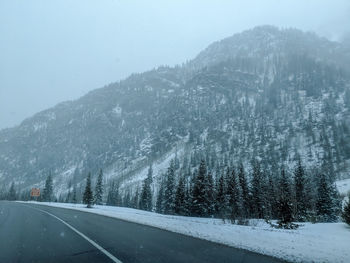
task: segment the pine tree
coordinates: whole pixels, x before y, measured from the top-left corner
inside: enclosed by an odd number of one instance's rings
[[[229,172],[229,174],[227,186],[227,195],[229,216],[231,221],[235,223],[236,218],[240,218],[241,214],[241,210],[240,207],[241,203],[239,199],[240,195],[235,171],[233,168],[230,174]]]
[[[115,206],[116,204],[116,185],[115,181],[112,181],[110,184],[108,191],[106,203],[109,206]]]
[[[343,212],[342,213],[342,217],[345,223],[346,222],[349,226],[350,224],[350,193],[348,196],[348,200],[345,205],[344,208]]]
[[[206,180],[207,174],[206,165],[204,160],[202,160],[200,164],[199,170],[195,182],[193,190],[193,197],[192,212],[194,216],[197,216],[202,217],[206,215],[207,215],[207,208],[206,206],[207,202],[206,197],[207,199],[206,192]]]
[[[152,164],[149,168],[147,178],[144,180],[142,188],[140,200],[140,204],[139,205],[140,209],[148,211],[152,211],[152,192],[151,188],[153,172],[152,168]]]
[[[165,182],[163,179],[160,184],[160,187],[158,193],[156,205],[156,212],[159,213],[164,213],[164,194],[165,186]]]
[[[295,203],[296,201],[295,210],[295,214],[296,220],[302,222],[306,220],[307,212],[307,206],[306,202],[307,202],[305,187],[306,183],[305,173],[300,161],[300,159],[294,172],[294,178],[295,198]]]
[[[277,218],[278,216],[278,214],[276,210],[277,204],[276,184],[276,180],[274,179],[273,174],[270,173],[268,176],[267,189],[267,194],[268,208],[269,214],[265,215],[265,219]]]
[[[245,175],[244,168],[242,162],[241,164],[240,162],[238,175],[239,181],[242,197],[242,205],[243,203],[242,212],[242,217],[244,218],[248,218],[251,204],[250,203],[250,199],[249,188],[247,180]]]
[[[139,188],[137,188],[135,193],[131,201],[131,204],[132,208],[138,209],[139,207]]]
[[[185,186],[185,180],[184,176],[180,176],[178,184],[176,191],[175,198],[175,213],[179,215],[186,215],[186,203],[185,197],[186,199]]]
[[[169,167],[166,175],[166,179],[164,193],[164,213],[167,214],[172,214],[174,213],[175,203],[175,174],[174,161],[172,160]]]
[[[45,185],[43,192],[43,196],[42,200],[45,202],[49,202],[53,201],[53,183],[51,173],[50,173],[46,180]]]
[[[290,185],[288,180],[284,169],[282,168],[280,181],[279,188],[279,194],[277,206],[278,212],[278,217],[279,221],[278,222],[281,227],[288,228],[292,222],[293,218],[292,213],[292,209],[291,192],[289,186]]]
[[[207,178],[205,182],[206,201],[207,211],[207,215],[209,216],[213,216],[215,212],[215,192],[213,178],[211,172],[208,172],[207,174]]]
[[[321,173],[319,176],[318,188],[317,189],[316,211],[316,213],[319,221],[326,222],[332,222],[336,221],[336,215],[334,212],[333,205],[334,200],[332,200],[332,186],[331,186],[329,181],[324,173]]]
[[[76,187],[76,186],[75,184],[73,187],[72,199],[72,203],[77,203]]]
[[[225,218],[226,199],[226,188],[225,179],[224,175],[221,175],[218,182],[217,189],[216,200],[215,204],[216,216],[223,219]]]
[[[91,173],[89,173],[86,180],[86,185],[85,190],[83,196],[83,203],[87,205],[87,208],[91,208],[93,203],[93,193],[91,189]]]
[[[71,197],[72,193],[71,192],[71,188],[72,184],[70,180],[69,182],[68,185],[67,189],[68,187],[68,193],[65,200],[64,201],[65,203],[69,203],[71,201]]]
[[[124,207],[129,207],[133,206],[131,204],[131,198],[130,191],[128,190],[123,198],[123,202],[122,202]]]
[[[258,161],[253,162],[253,166],[252,183],[251,190],[252,198],[251,196],[252,206],[252,212],[254,217],[259,218],[264,218],[263,209],[263,202],[262,195],[263,197],[262,188],[262,173],[260,167],[260,165]]]
[[[98,205],[100,205],[102,204],[103,188],[103,172],[101,168],[97,179],[97,180],[95,188],[94,203]]]
[[[184,206],[184,215],[189,216],[191,215],[191,211],[192,201],[191,189],[190,182],[189,183],[187,179],[187,183],[185,185],[185,189]]]
[[[14,182],[12,182],[10,188],[10,190],[9,190],[7,199],[11,201],[13,201],[17,199],[17,196],[15,188]]]

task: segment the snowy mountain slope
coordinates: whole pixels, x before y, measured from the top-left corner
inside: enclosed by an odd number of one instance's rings
[[[154,163],[155,168],[153,189],[157,190],[157,182],[177,147],[181,164],[189,161],[194,170],[200,158],[208,158],[209,169],[213,170],[225,160],[236,162],[241,160],[248,168],[252,157],[259,158],[267,170],[283,164],[291,168],[299,156],[309,169],[326,164],[338,178],[348,178],[350,173],[350,80],[348,70],[349,61],[347,55],[338,60],[340,50],[348,50],[342,44],[333,42],[296,30],[281,30],[271,27],[258,27],[213,44],[192,61],[181,67],[162,67],[140,74],[134,74],[125,80],[91,92],[78,100],[59,104],[24,121],[20,126],[0,131],[0,182],[7,184],[15,180],[18,188],[42,185],[48,173],[52,171],[57,195],[66,191],[68,182],[80,186],[89,170],[95,175],[100,168],[104,169],[106,182],[116,178],[121,185],[134,191],[139,186],[150,164]]]

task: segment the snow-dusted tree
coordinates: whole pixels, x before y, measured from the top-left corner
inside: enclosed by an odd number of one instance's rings
[[[12,201],[17,199],[17,194],[15,189],[15,185],[14,182],[12,182],[8,193],[7,196],[7,200],[8,200]]]
[[[102,169],[100,169],[96,184],[95,188],[94,203],[98,205],[100,205],[102,204],[103,188],[103,173]]]
[[[53,182],[52,178],[51,173],[50,173],[47,178],[45,184],[45,188],[44,186],[42,201],[46,202],[50,202],[53,201]]]
[[[108,190],[106,204],[110,206],[116,206],[117,204],[118,186],[114,180],[110,183]]]
[[[263,202],[262,181],[262,174],[260,166],[260,164],[258,161],[254,161],[253,164],[253,169],[251,187],[251,199],[252,211],[252,215],[257,218],[264,218],[263,209]]]
[[[306,178],[305,173],[300,160],[299,160],[297,165],[294,171],[294,179],[295,201],[295,219],[302,222],[306,220],[307,214],[307,202],[308,202],[305,188],[306,184]]]
[[[193,189],[192,212],[194,216],[198,216],[202,217],[207,215],[208,208],[206,206],[207,202],[208,204],[206,189],[206,184],[207,172],[206,165],[204,160],[202,160],[199,169],[198,174],[195,180],[194,188]]]
[[[250,202],[249,188],[248,184],[244,170],[243,164],[241,163],[240,162],[238,174],[239,182],[241,190],[242,200],[242,217],[246,218],[249,216],[250,208],[251,205]]]
[[[216,197],[215,204],[216,216],[220,218],[224,219],[225,215],[226,203],[226,183],[225,176],[222,174],[218,180]]]
[[[148,211],[151,211],[152,209],[152,192],[151,187],[153,174],[152,165],[151,165],[148,170],[148,172],[147,176],[143,182],[141,194],[140,199],[140,203],[139,205],[140,209]]]
[[[68,192],[66,197],[64,201],[65,203],[69,203],[71,201],[71,197],[72,193],[71,192],[72,183],[70,180],[68,183],[67,189],[68,187]]]
[[[277,183],[275,178],[273,174],[271,173],[269,173],[267,181],[267,190],[266,190],[268,205],[267,209],[268,211],[266,215],[265,213],[265,219],[277,218],[278,216],[278,214],[276,210],[277,203],[276,186]]]
[[[186,202],[185,198],[186,198],[185,180],[184,176],[180,176],[176,191],[175,198],[175,213],[179,215],[186,215]]]
[[[215,192],[213,178],[211,172],[208,172],[207,175],[206,181],[205,181],[206,203],[205,205],[207,206],[207,216],[213,216],[215,211]]]
[[[164,195],[165,185],[165,181],[166,180],[162,179],[161,183],[160,181],[160,186],[157,197],[156,206],[156,212],[159,213],[164,213]],[[162,177],[163,178],[163,175]]]
[[[241,206],[240,208],[241,203],[237,177],[234,169],[231,169],[231,171],[229,174],[227,185],[227,195],[228,205],[229,217],[233,222],[238,218],[240,218],[241,214]]]
[[[132,207],[131,197],[130,190],[129,191],[128,189],[123,197],[122,202],[122,206],[127,207]]]
[[[75,183],[73,187],[72,199],[72,203],[77,203],[77,191]]]
[[[324,222],[332,222],[336,221],[337,217],[337,216],[334,209],[334,205],[335,201],[332,197],[332,190],[333,192],[332,186],[329,180],[325,174],[326,173],[320,173],[319,178],[317,190],[316,211],[317,216],[319,221]]]
[[[165,184],[164,195],[164,213],[167,214],[172,214],[174,213],[175,203],[175,173],[174,160],[171,160],[170,165],[167,171]]]
[[[137,187],[136,191],[132,198],[131,202],[131,206],[132,208],[139,209],[139,197],[140,199],[139,192],[139,187]]]
[[[91,187],[91,173],[89,173],[86,180],[86,185],[85,190],[83,196],[83,203],[87,205],[87,208],[91,208],[93,203],[93,193]]]
[[[279,193],[277,207],[278,213],[278,217],[279,221],[278,222],[281,227],[283,227],[287,228],[291,224],[293,219],[292,212],[293,211],[291,195],[290,184],[287,177],[284,169],[282,168],[281,172],[281,176],[279,186]]]
[[[342,213],[342,217],[344,221],[345,222],[350,225],[350,193],[348,196],[348,200],[345,204],[344,209]]]

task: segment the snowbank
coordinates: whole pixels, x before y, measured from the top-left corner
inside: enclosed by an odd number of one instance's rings
[[[46,203],[28,202],[37,204],[71,209],[103,215],[128,221],[151,226],[211,241],[268,255],[296,262],[329,262],[333,263],[342,262],[349,262],[350,256],[350,228],[343,223],[322,223],[316,224],[306,223],[297,230],[291,230],[273,229],[263,221],[253,221],[255,226],[242,226],[225,223],[221,220],[215,219],[160,215],[155,213],[128,208],[101,206],[96,206],[92,209],[87,209],[84,205],[80,204]]]

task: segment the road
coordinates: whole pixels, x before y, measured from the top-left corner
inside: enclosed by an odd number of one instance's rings
[[[0,263],[25,262],[41,262],[45,263],[54,262],[62,263],[67,262],[91,262],[95,263],[102,262],[150,262],[154,263],[161,262],[171,263],[176,262],[205,262],[212,263],[217,262],[248,263],[252,262],[263,263],[271,263],[284,262],[277,259],[238,249],[154,228],[94,214],[66,209],[30,204],[23,204],[14,202],[0,201]]]

